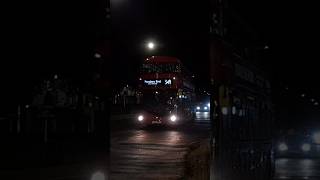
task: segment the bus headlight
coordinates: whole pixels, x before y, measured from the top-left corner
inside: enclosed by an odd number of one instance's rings
[[[281,143],[278,148],[279,148],[279,151],[283,151],[281,152],[286,151],[288,150],[288,146],[284,143]]]
[[[198,107],[196,107],[197,110],[201,110],[200,109],[199,105]]]
[[[143,115],[139,115],[138,117],[138,121],[140,121],[140,122],[144,120],[144,116]]]
[[[177,118],[175,115],[172,115],[170,118],[171,121],[174,122],[178,119]]]
[[[307,152],[311,150],[311,145],[306,143],[301,146],[303,147],[301,147],[304,152]]]

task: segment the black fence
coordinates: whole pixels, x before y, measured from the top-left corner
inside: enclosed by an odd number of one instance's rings
[[[108,153],[109,148],[109,105],[100,102],[92,103],[92,106],[76,108],[38,107],[32,107],[26,106],[22,107],[18,107],[16,112],[0,117],[0,133],[3,144],[1,156],[3,168],[21,168],[33,166],[41,167],[46,166],[85,162],[98,161],[105,159]]]

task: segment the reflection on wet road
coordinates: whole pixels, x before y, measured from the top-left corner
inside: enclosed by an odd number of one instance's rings
[[[144,130],[135,130],[135,129],[123,131],[115,132],[112,134],[111,149],[111,161],[110,166],[111,170],[110,179],[177,179],[181,178],[184,172],[184,156],[186,155],[189,144],[199,141],[208,137],[209,129],[210,127],[209,114],[201,113],[197,113],[196,118],[194,122],[183,126],[175,130],[163,128],[152,128]]]
[[[304,179],[313,180],[320,180],[320,159],[303,159],[295,158],[297,159],[291,158],[282,158],[276,160],[276,175],[275,173],[276,180],[306,180]]]
[[[196,115],[194,123],[199,124],[208,125],[208,124],[210,120],[210,113],[208,112],[196,112],[195,116]]]

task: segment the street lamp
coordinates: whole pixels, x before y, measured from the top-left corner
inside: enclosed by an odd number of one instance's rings
[[[147,47],[149,50],[153,50],[155,47],[155,43],[153,42],[149,42],[147,43]]]

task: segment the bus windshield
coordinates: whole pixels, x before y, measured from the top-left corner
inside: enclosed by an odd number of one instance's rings
[[[174,98],[168,94],[160,94],[146,93],[148,94],[144,94],[142,98],[142,104],[146,110],[159,115],[162,115],[171,111],[172,110],[173,110],[175,102],[174,103],[175,98]]]

